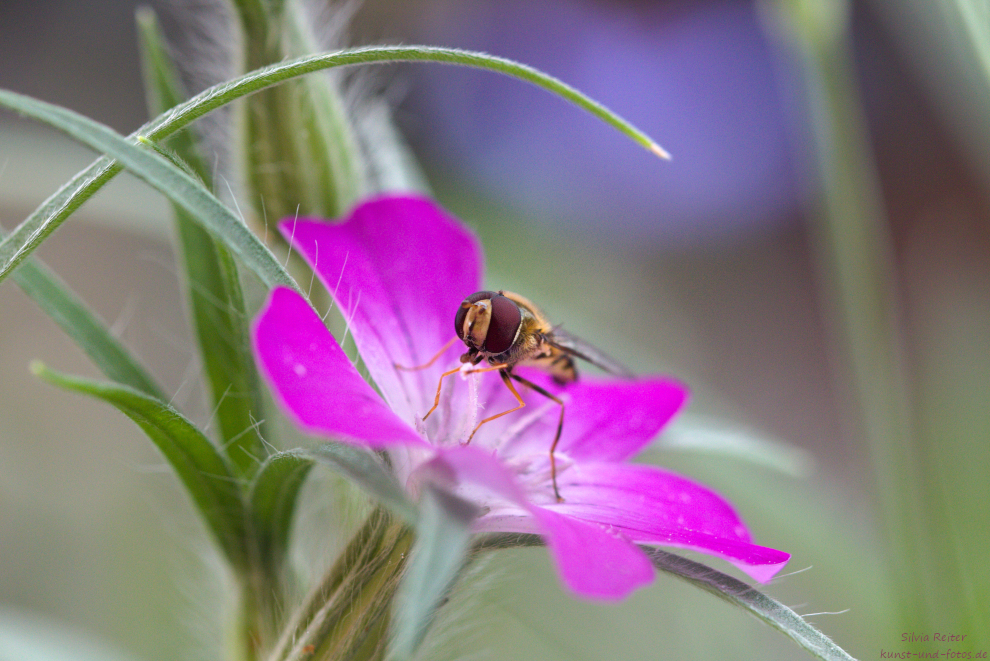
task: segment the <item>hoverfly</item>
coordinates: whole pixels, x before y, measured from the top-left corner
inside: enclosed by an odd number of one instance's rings
[[[590,345],[552,325],[544,313],[528,299],[516,293],[505,291],[479,291],[464,299],[455,314],[454,323],[456,335],[428,363],[412,368],[396,367],[409,370],[422,369],[431,365],[459,338],[469,348],[460,358],[460,362],[477,365],[486,360],[489,366],[466,371],[470,373],[496,371],[517,401],[517,406],[481,420],[464,443],[469,443],[480,427],[486,423],[523,408],[525,403],[514,386],[515,381],[550,399],[560,406],[558,425],[549,451],[553,489],[558,502],[562,501],[556,478],[555,450],[562,432],[565,404],[563,400],[536,384],[513,372],[515,365],[533,366],[548,372],[557,383],[562,385],[575,381],[578,376],[574,360],[575,356],[616,375],[631,376],[629,370]],[[457,368],[443,373],[438,384],[434,405],[422,418],[427,419],[439,405],[443,379],[461,370]]]

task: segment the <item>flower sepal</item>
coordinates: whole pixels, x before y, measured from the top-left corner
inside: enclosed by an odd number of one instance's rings
[[[401,586],[395,601],[396,610],[393,619],[393,635],[390,653],[396,659],[412,658],[421,645],[445,598],[453,588],[462,568],[467,562],[473,524],[480,512],[476,505],[432,485],[426,485],[420,496],[418,521],[415,527],[416,537]]]

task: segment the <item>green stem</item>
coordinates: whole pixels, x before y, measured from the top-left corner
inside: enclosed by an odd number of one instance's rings
[[[413,539],[412,529],[379,507],[373,512],[320,583],[316,585],[293,617],[269,659],[273,661],[377,661],[384,657],[391,604],[405,566],[406,557]]]
[[[237,602],[238,612],[231,632],[232,638],[230,642],[232,652],[230,658],[240,661],[258,661],[266,647],[276,637],[277,605],[283,603],[282,594],[277,585],[273,585],[269,577],[263,575],[258,571],[248,571],[240,574],[239,592]]]

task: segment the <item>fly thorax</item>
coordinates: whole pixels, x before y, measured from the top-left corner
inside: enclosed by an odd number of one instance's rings
[[[544,351],[540,321],[524,309],[519,329],[512,345],[507,353],[511,358],[513,362],[519,362],[534,358]]]

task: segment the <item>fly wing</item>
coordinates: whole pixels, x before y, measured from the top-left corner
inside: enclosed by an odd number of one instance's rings
[[[550,333],[544,335],[544,340],[553,347],[598,367],[605,371],[618,376],[633,377],[634,375],[630,369],[589,343],[557,327]]]

